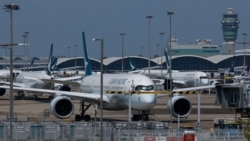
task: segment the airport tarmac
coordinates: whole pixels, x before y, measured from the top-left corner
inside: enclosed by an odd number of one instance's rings
[[[35,100],[31,98],[26,100],[14,100],[14,116],[16,116],[18,121],[26,121],[32,119],[38,121],[42,120],[49,121],[58,121],[62,122],[65,121],[70,122],[74,120],[74,116],[71,116],[71,118],[62,120],[56,118],[51,115],[46,118],[44,116],[45,111],[49,111],[49,103],[50,101],[45,98]],[[235,117],[234,110],[222,109],[218,106],[214,105],[215,101],[215,95],[205,94],[207,95],[201,95],[200,98],[201,105],[200,108],[200,127],[204,129],[208,129],[213,127],[213,119],[218,117],[223,118]],[[172,122],[169,113],[166,108],[166,104],[169,98],[168,96],[158,99],[157,104],[151,112],[152,115],[149,116],[150,120],[155,121],[162,121],[171,123],[173,128],[177,127],[177,119],[172,118]],[[195,128],[197,125],[197,121],[198,117],[197,112],[197,102],[198,100],[197,95],[186,95],[192,103],[192,111],[190,115],[187,119],[181,119],[181,124],[185,124],[187,123],[193,125]],[[105,121],[113,121],[117,120],[122,121],[128,121],[128,110],[116,111],[108,111],[104,110],[103,115]],[[10,109],[9,104],[9,95],[7,94],[4,96],[0,97],[0,108],[1,106],[0,115],[0,121],[6,121],[8,113]],[[74,100],[74,114],[79,114],[80,110],[80,100]],[[89,113],[94,121],[95,111],[93,106],[87,111],[87,115]],[[99,112],[97,109],[97,119],[99,116]],[[136,111],[132,111],[132,114],[137,112]]]

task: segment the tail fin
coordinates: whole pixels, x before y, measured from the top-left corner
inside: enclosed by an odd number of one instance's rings
[[[92,71],[90,61],[88,55],[86,44],[85,36],[85,32],[82,32],[83,47],[84,58],[85,70],[85,76],[92,75]]]
[[[168,49],[166,47],[164,53],[165,53],[166,65],[166,69],[167,69],[169,73],[170,69],[169,71],[170,68],[169,65],[170,67],[170,60],[169,62],[170,59],[168,53]]]
[[[131,71],[135,71],[137,69],[134,64],[133,60],[130,58],[129,59],[130,69]]]
[[[32,67],[34,63],[37,58],[35,57],[33,57],[29,66]]]
[[[57,62],[58,58],[54,57],[52,57],[52,60],[51,67],[50,67],[52,71],[57,71],[58,70],[57,66]]]
[[[246,70],[249,74],[250,69],[250,65],[249,64],[246,68]]]
[[[48,75],[52,75],[52,69],[53,59],[52,55],[53,57],[53,44],[51,44],[49,56],[49,60],[48,65],[46,71],[46,72]]]

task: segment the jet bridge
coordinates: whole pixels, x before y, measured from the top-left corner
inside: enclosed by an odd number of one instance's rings
[[[244,117],[250,117],[250,81],[242,81],[239,83],[222,84],[216,85],[216,92],[217,92],[215,104],[217,105],[221,105],[222,108],[234,109],[237,115],[238,114],[239,114]]]

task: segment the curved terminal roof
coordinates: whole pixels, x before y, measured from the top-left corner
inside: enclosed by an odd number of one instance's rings
[[[230,67],[232,63],[233,62],[235,66],[237,66],[242,65],[243,59],[243,54],[237,54],[235,55],[216,55],[208,57],[204,57],[195,55],[184,55],[172,56],[172,65],[173,69],[186,70],[218,70],[218,68],[221,68]],[[125,56],[123,59],[124,70],[130,70],[130,64],[131,60],[137,68],[143,68],[148,67],[148,59],[147,57],[135,56]],[[110,58],[105,58],[103,61],[105,70],[121,70],[122,62],[122,57],[108,57]],[[84,68],[84,61],[83,57],[79,57],[75,58],[59,58],[57,64],[58,66],[63,67],[71,67],[75,65],[75,59],[76,61],[78,66],[83,66]],[[153,58],[151,60],[151,67],[157,66],[161,65],[161,61],[163,66],[165,66],[165,56],[161,56],[163,57],[159,57]],[[99,70],[100,68],[100,60],[95,59],[91,58],[90,61],[91,61],[92,69],[95,70]],[[246,55],[247,60],[250,60],[250,55]]]

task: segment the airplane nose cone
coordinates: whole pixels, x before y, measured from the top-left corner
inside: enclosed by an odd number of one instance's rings
[[[155,106],[156,102],[156,95],[154,94],[140,94],[136,96],[135,96],[133,100],[134,104],[133,103],[133,108],[143,110],[149,110],[153,108]]]
[[[209,82],[208,78],[205,78],[201,79],[201,84],[204,85],[208,85],[209,83]]]

